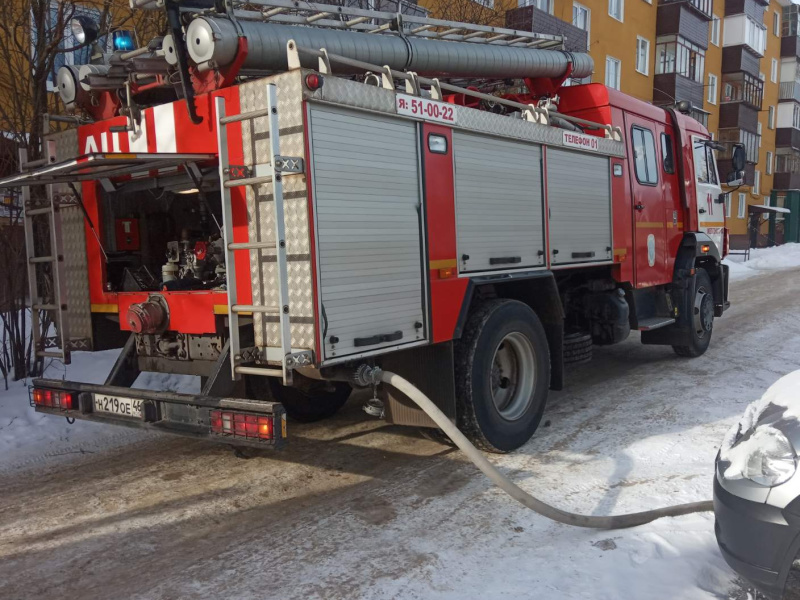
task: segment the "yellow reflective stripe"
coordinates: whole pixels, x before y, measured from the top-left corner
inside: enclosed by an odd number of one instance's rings
[[[117,304],[91,304],[90,308],[91,312],[98,313],[116,313],[120,310]]]
[[[429,268],[434,269],[453,268],[457,266],[457,259],[453,258],[454,259],[449,259],[433,260],[429,262]]]

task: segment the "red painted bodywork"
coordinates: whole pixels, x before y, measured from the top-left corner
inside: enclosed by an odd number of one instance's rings
[[[173,102],[176,148],[178,153],[217,153],[214,107],[214,98],[219,95],[225,97],[227,114],[236,114],[240,111],[238,88],[230,88],[197,97],[196,107],[203,120],[198,126],[191,122],[185,103]],[[194,292],[161,292],[170,308],[171,329],[185,333],[216,333],[214,306],[227,306],[226,292]],[[106,278],[106,262],[98,243],[87,222],[85,232],[89,278],[90,304],[106,306],[116,306],[120,317],[121,329],[127,329],[124,317],[130,304],[146,300],[147,293],[122,293],[106,291],[104,285]],[[117,117],[77,128],[79,148],[83,154],[89,150],[127,153],[132,151],[127,133],[111,133],[110,127],[126,125],[126,117]],[[248,238],[247,212],[244,188],[232,188],[231,193],[234,237],[235,242],[246,242]],[[102,239],[102,223],[99,198],[101,191],[99,182],[87,181],[82,184],[82,198],[90,219]],[[252,291],[250,285],[250,264],[248,252],[237,252],[235,259],[240,304],[252,304]],[[241,124],[233,123],[228,126],[229,154],[231,164],[242,164]],[[149,108],[144,111],[144,127],[147,137],[147,152],[158,152],[156,119],[154,109]]]
[[[611,158],[611,172],[614,258],[611,273],[616,280],[640,288],[671,282],[675,257],[684,231],[698,230],[690,133],[708,137],[707,131],[694,120],[676,113],[677,128],[666,111],[597,84],[580,86],[561,88],[558,112],[622,128],[628,158]],[[440,343],[454,338],[470,280],[457,274],[456,224],[451,126],[422,122],[421,143],[424,172],[424,217],[430,298],[431,340]],[[213,98],[223,95],[228,115],[239,113],[239,93],[236,85],[197,96],[195,105],[203,122],[194,125],[183,102],[173,103],[177,152],[217,153]],[[217,332],[219,308],[228,304],[225,291],[161,292],[170,309],[170,330],[194,334]],[[683,181],[679,180],[680,169],[670,175],[661,174],[657,186],[644,188],[637,182],[633,171],[630,129],[636,123],[654,131],[659,163],[661,159],[660,134],[670,134],[676,160],[683,161]],[[116,305],[122,318],[131,304],[146,301],[148,292],[118,293],[104,291],[105,262],[95,237],[87,225],[86,234],[91,304]],[[127,124],[122,116],[79,127],[78,136],[81,152],[93,145],[96,151],[131,152],[127,134],[113,135],[108,128]],[[248,242],[247,212],[244,187],[231,189],[234,242]],[[252,304],[249,252],[237,252],[235,258],[239,304]],[[85,182],[82,191],[88,215],[98,229],[101,223],[98,183]],[[229,155],[231,165],[243,164],[241,124],[228,125]],[[157,152],[159,133],[153,108],[144,110],[148,152]],[[313,278],[317,282],[313,226],[312,173],[308,173],[308,200]],[[637,261],[648,261],[646,243],[651,233],[655,239],[657,268],[637,270]],[[427,137],[432,134],[444,136],[449,146],[446,154],[430,152]],[[635,209],[637,197],[647,200],[646,213]],[[546,190],[547,147],[542,152]],[[548,219],[544,220],[546,245],[549,249]],[[317,327],[317,347],[321,347],[321,327]],[[467,104],[466,99],[453,96],[450,101]],[[314,304],[318,306],[317,290],[314,284]],[[544,210],[547,215],[548,199],[545,193]],[[603,130],[586,132],[603,136]],[[120,319],[122,329],[127,329],[124,318]],[[303,114],[307,132],[307,113]],[[311,154],[306,140],[306,155]]]
[[[428,249],[429,253],[429,275],[431,299],[432,336],[434,342],[452,340],[464,299],[469,279],[456,277],[457,259],[454,190],[454,174],[452,156],[452,132],[449,127],[423,123],[424,183]],[[428,138],[430,134],[441,135],[447,139],[447,154],[432,153],[428,147]],[[450,269],[452,275],[443,278],[446,269]]]

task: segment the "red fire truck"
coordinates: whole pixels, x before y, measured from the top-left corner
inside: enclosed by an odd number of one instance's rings
[[[304,422],[330,416],[344,404],[365,365],[380,365],[413,381],[481,448],[502,453],[529,440],[542,418],[548,391],[564,386],[565,365],[589,360],[593,345],[615,344],[637,329],[643,343],[671,346],[682,357],[700,357],[709,346],[714,320],[728,307],[724,203],[709,133],[682,108],[659,108],[598,84],[564,85],[592,73],[589,56],[564,52],[557,37],[432,19],[425,16],[271,0],[226,6],[133,0],[144,9],[166,9],[171,33],[137,50],[115,53],[102,64],[64,67],[57,76],[61,97],[79,125],[48,136],[43,160],[23,163],[21,174],[0,181],[0,186],[22,186],[25,202],[31,304],[37,326],[46,315],[56,326],[35,339],[39,355],[69,361],[71,351],[124,347],[105,385],[46,379],[35,379],[31,398],[38,412],[203,437],[238,445],[281,446],[287,437],[286,414]],[[379,410],[388,422],[432,428],[433,422],[398,391],[377,388]],[[154,392],[134,387],[141,371],[201,376],[201,394]],[[742,149],[734,150],[733,176],[744,167]]]

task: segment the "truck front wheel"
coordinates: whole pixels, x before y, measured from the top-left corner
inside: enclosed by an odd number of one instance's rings
[[[247,386],[251,395],[259,399],[280,402],[283,406],[288,416],[296,421],[306,423],[318,421],[332,416],[345,404],[351,393],[352,389],[347,382],[319,381],[294,373],[295,387],[285,387],[278,381],[271,377],[250,376],[247,380]]]
[[[674,351],[678,356],[687,357],[698,357],[705,353],[709,346],[713,329],[714,313],[714,304],[711,280],[705,269],[698,268],[695,276],[693,289],[689,289],[684,301],[684,309],[689,313],[690,325],[685,345],[673,346]]]
[[[503,453],[515,450],[529,440],[539,425],[545,406],[549,387],[550,367],[549,348],[544,330],[537,316],[530,307],[520,302],[506,299],[494,299],[479,305],[469,317],[462,336],[455,346],[455,362],[457,413],[457,423],[462,432],[478,447],[488,452]]]

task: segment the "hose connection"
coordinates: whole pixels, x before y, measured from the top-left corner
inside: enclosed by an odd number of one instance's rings
[[[351,380],[352,384],[358,387],[374,387],[381,382],[382,371],[380,367],[364,364],[360,364],[351,375]]]

